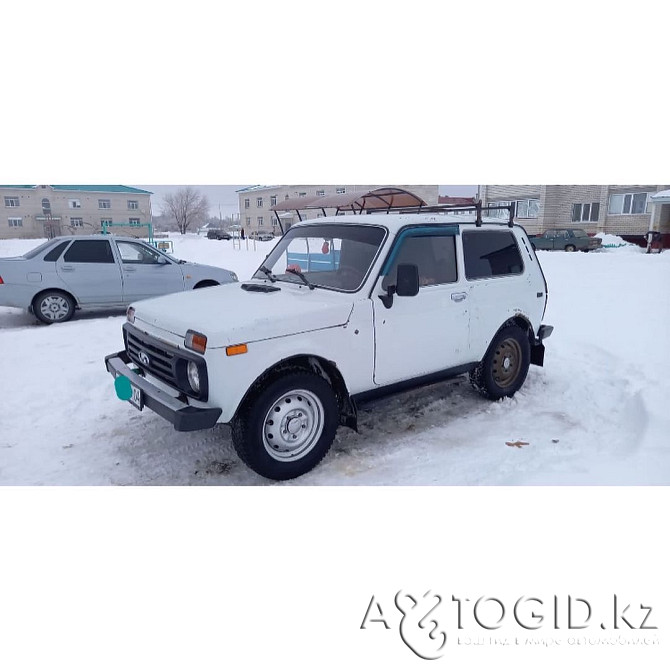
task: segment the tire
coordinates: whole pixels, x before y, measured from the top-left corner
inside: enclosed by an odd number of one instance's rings
[[[35,315],[40,321],[47,324],[62,323],[70,320],[74,314],[75,307],[75,303],[71,296],[64,292],[56,290],[48,290],[39,294],[33,299],[32,308]]]
[[[283,372],[283,376],[271,378],[258,394],[253,394],[238,411],[232,423],[232,439],[234,448],[243,462],[261,476],[275,480],[288,480],[299,476],[311,470],[323,459],[333,442],[339,421],[338,403],[332,388],[324,378],[312,372],[298,369]]]
[[[566,245],[565,250],[567,252],[574,252],[576,251],[576,247],[574,245],[568,244],[570,245]]]
[[[526,332],[517,326],[508,326],[499,331],[490,346],[483,360],[470,374],[470,380],[473,386],[485,397],[492,400],[497,400],[503,397],[512,397],[522,386],[526,378],[530,363],[530,343]]]

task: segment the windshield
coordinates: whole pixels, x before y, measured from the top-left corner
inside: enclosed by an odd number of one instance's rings
[[[315,224],[291,228],[272,251],[258,271],[254,274],[254,278],[282,281],[341,291],[357,291],[365,279],[386,235],[386,229],[376,226],[352,224]]]

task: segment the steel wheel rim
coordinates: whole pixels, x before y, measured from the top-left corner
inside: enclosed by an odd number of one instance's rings
[[[40,303],[40,313],[47,319],[54,321],[59,321],[65,318],[69,311],[69,302],[62,296],[56,296],[52,295],[43,298]]]
[[[502,388],[507,388],[515,382],[521,369],[522,359],[522,351],[519,342],[514,338],[507,338],[498,345],[494,353],[492,369],[493,378],[497,385]]]
[[[325,415],[323,405],[318,397],[313,393],[303,389],[289,391],[282,395],[273,402],[265,417],[262,428],[264,448],[273,459],[284,462],[290,462],[300,459],[310,452],[315,446],[323,432]]]

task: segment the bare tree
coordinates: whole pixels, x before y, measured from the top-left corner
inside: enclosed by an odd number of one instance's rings
[[[192,224],[198,224],[204,221],[209,215],[209,203],[206,197],[190,186],[180,188],[174,193],[167,194],[163,199],[166,211],[175,219],[179,231],[183,236]]]

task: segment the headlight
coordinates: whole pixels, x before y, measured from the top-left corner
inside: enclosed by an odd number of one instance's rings
[[[131,305],[127,310],[127,321],[132,324],[135,320],[135,310]]]
[[[187,375],[188,381],[191,387],[195,393],[200,393],[200,385],[199,372],[197,364],[193,361],[189,361],[187,367]]]
[[[238,276],[234,272],[230,272],[230,276],[232,281],[235,282],[239,281],[238,280]]]

